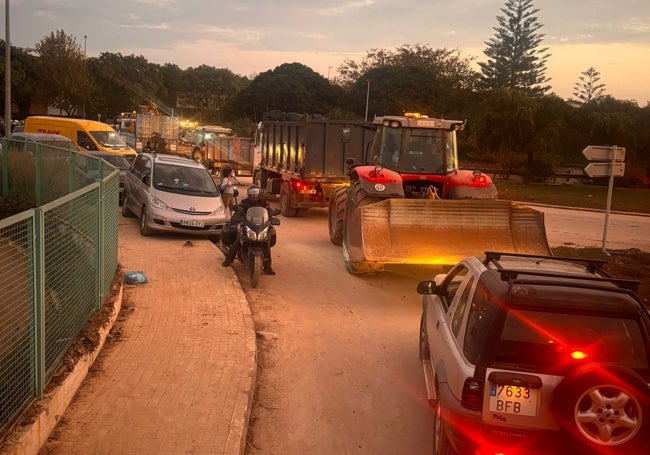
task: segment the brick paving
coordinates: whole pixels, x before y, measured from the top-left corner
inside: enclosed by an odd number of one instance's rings
[[[122,338],[103,353],[96,372],[88,376],[53,433],[54,437],[41,451],[50,454],[243,454],[256,374],[256,351],[254,327],[248,303],[232,268],[221,268],[223,257],[214,244],[204,238],[168,235],[140,236],[137,219],[119,218],[119,261],[125,271],[143,271],[149,283],[137,285],[125,285],[124,300],[132,311],[122,324]]]

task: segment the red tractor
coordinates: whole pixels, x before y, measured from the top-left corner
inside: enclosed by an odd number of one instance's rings
[[[385,264],[452,264],[466,256],[481,255],[487,250],[537,254],[550,254],[545,232],[543,214],[520,204],[497,200],[497,190],[489,176],[479,171],[459,170],[456,133],[464,128],[465,122],[430,118],[416,114],[377,117],[374,122],[377,127],[374,138],[367,151],[364,165],[348,160],[350,185],[335,188],[330,197],[329,212],[329,232],[332,243],[343,246],[346,268],[351,273],[367,273],[381,270]]]

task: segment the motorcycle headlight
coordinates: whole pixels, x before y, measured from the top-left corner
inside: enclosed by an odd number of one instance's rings
[[[246,236],[249,240],[256,241],[257,239],[257,234],[251,229],[247,227],[245,232]]]
[[[261,241],[265,240],[268,236],[269,230],[270,229],[266,228],[258,234],[258,240]]]

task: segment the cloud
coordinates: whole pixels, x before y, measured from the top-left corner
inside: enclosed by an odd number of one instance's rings
[[[356,10],[374,5],[375,0],[363,0],[343,4],[339,6],[335,6],[328,8],[324,8],[316,10],[316,13],[320,15],[327,16],[344,14],[351,10]]]

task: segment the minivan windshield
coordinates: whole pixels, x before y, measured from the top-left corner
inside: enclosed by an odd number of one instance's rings
[[[161,163],[156,163],[153,174],[153,185],[159,190],[181,193],[192,193],[197,195],[214,196],[218,196],[219,192],[217,186],[209,172],[203,168],[172,165]]]

